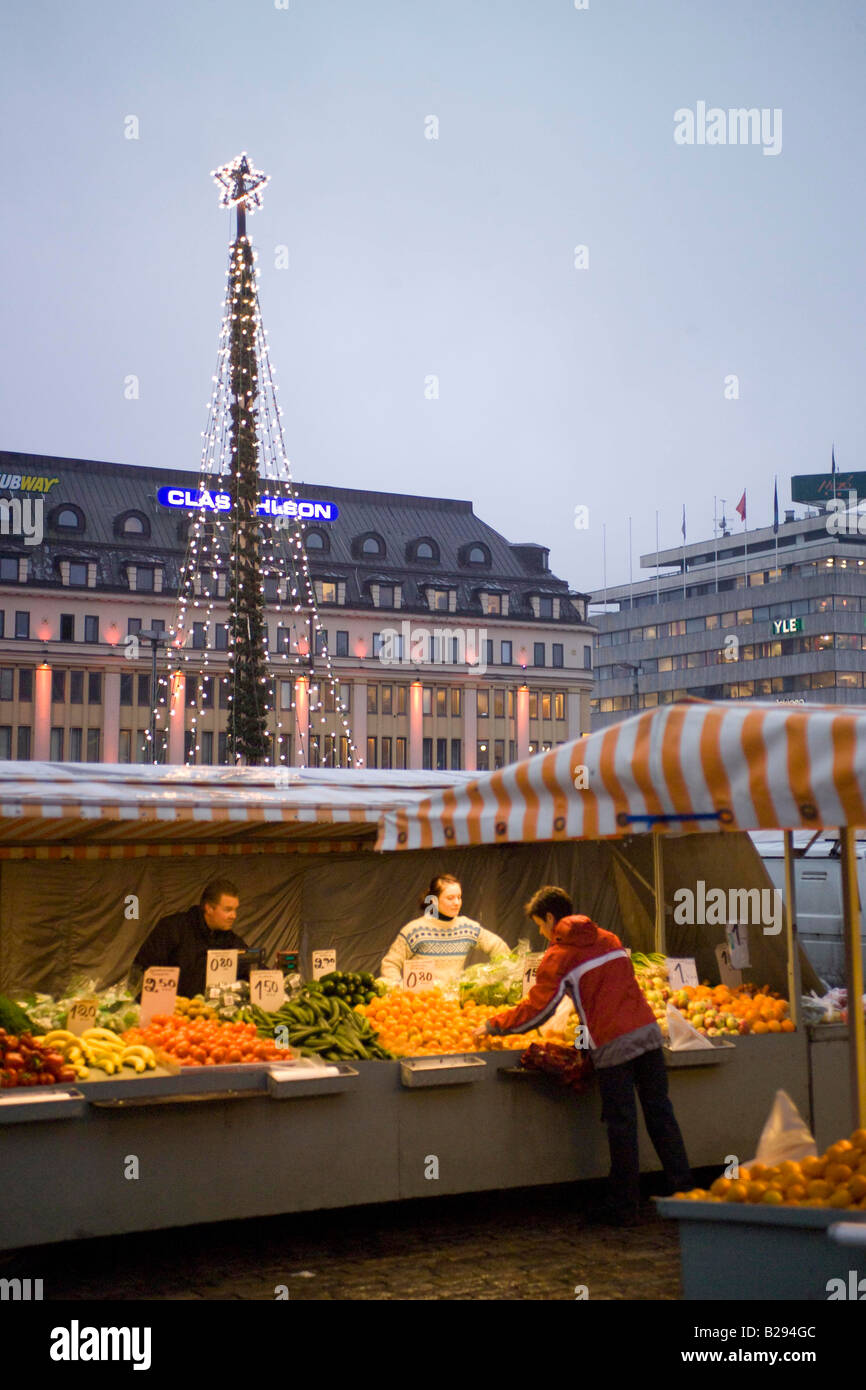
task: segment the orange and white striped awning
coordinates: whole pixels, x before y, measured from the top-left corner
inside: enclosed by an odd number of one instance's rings
[[[264,844],[320,850],[373,847],[383,813],[398,806],[410,806],[435,791],[466,778],[466,774],[338,769],[159,766],[0,762],[0,857],[16,855],[19,850],[80,851],[98,846],[159,847],[170,852],[195,847]]]
[[[459,786],[441,790],[411,806],[386,810],[376,849],[395,850],[522,842],[614,838],[655,831],[679,834],[711,831],[866,826],[866,707],[796,707],[757,702],[720,703],[689,700],[648,712]]]

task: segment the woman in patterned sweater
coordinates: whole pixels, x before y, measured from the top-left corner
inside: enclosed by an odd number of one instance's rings
[[[381,976],[387,983],[402,986],[404,964],[408,961],[432,970],[436,985],[443,985],[458,978],[463,971],[467,957],[475,947],[494,957],[508,954],[511,948],[500,938],[461,913],[462,891],[459,881],[449,873],[433,877],[427,896],[418,906],[421,914],[403,927],[382,961]]]

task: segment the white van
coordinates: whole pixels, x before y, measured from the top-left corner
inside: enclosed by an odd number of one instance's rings
[[[845,952],[844,945],[840,845],[838,837],[833,831],[794,831],[796,912],[798,936],[818,975],[830,986],[845,986]],[[784,891],[784,842],[781,832],[775,831],[751,832],[751,838],[775,887]],[[866,900],[866,841],[858,840],[856,846],[861,906]],[[863,958],[866,971],[866,925],[861,919]]]

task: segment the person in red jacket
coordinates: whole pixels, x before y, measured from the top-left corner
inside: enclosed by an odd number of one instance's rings
[[[578,1037],[588,1048],[599,1079],[611,1159],[608,1215],[612,1223],[630,1225],[637,1221],[640,1198],[636,1090],[640,1099],[646,1126],[673,1193],[694,1186],[683,1140],[669,1097],[660,1028],[635,979],[630,954],[618,937],[583,915],[576,915],[569,895],[561,888],[547,885],[535,894],[524,909],[551,944],[539,964],[535,984],[521,1004],[493,1016],[475,1035],[525,1032],[536,1028],[553,1014],[567,992],[583,1025]]]

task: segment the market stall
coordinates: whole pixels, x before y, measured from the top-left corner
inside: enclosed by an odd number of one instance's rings
[[[371,970],[431,876],[444,864],[463,881],[467,909],[513,945],[527,932],[522,905],[531,890],[548,880],[568,883],[585,912],[624,935],[634,951],[659,945],[653,876],[659,867],[652,840],[630,830],[611,841],[557,839],[448,848],[422,847],[398,855],[374,853],[378,835],[398,813],[403,824],[445,789],[477,798],[485,782],[454,775],[303,771],[285,776],[268,769],[130,769],[6,764],[0,806],[0,976],[3,988],[60,991],[77,972],[101,986],[124,972],[150,922],[195,898],[204,878],[227,872],[240,880],[245,940],[267,953],[294,948],[306,974],[314,951],[334,947],[345,970]],[[5,1246],[275,1212],[601,1176],[608,1163],[595,1095],[576,1096],[516,1067],[524,1039],[515,1051],[436,1056],[342,1063],[333,1076],[276,1080],[266,1064],[83,1082],[54,1111],[24,1102],[0,1106],[4,1149],[17,1181],[0,1202],[0,1239]],[[804,1035],[800,1030],[776,1037],[742,1037],[723,1063],[719,1053],[693,1067],[672,1056],[671,1086],[695,1164],[712,1163],[737,1136],[743,1144],[761,1121],[773,1086],[784,1085],[804,1108],[808,1105]],[[665,858],[668,888],[701,879],[725,889],[769,883],[747,837],[729,834],[721,856],[717,836],[669,838]],[[788,965],[783,937],[755,941],[758,977],[779,993],[787,989]],[[695,932],[671,940],[704,971],[713,965],[712,941]],[[46,1205],[39,1194],[47,1171],[63,1174],[58,1200]],[[220,1155],[203,1184],[201,1155]],[[644,1163],[654,1167],[655,1155],[642,1135]],[[128,1154],[138,1161],[134,1179],[125,1172]]]

